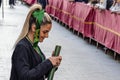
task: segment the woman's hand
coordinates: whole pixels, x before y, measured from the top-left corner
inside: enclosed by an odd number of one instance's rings
[[[62,58],[61,56],[53,56],[48,59],[51,61],[51,62],[53,66],[58,67],[60,65]]]

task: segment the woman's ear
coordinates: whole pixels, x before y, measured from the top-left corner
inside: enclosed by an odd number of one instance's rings
[[[36,26],[34,22],[31,27],[32,32],[35,32],[36,28]]]

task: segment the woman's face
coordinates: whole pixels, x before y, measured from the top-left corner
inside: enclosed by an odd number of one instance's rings
[[[48,38],[49,34],[50,29],[51,31],[52,24],[45,24],[47,25],[42,25],[40,29],[40,33],[39,40],[40,42],[44,42],[42,41],[46,38]]]

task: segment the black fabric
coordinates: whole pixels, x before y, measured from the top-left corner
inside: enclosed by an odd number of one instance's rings
[[[75,0],[75,2],[83,2],[88,3],[88,0]]]
[[[3,0],[0,0],[0,6],[1,8],[2,1]]]
[[[52,63],[47,59],[46,60],[42,62],[42,60],[38,53],[36,53],[36,52],[33,48],[30,42],[25,38],[23,39],[17,44],[12,56],[12,66],[10,80],[45,80],[44,77],[44,76],[48,74],[48,73],[53,67]]]
[[[15,5],[15,0],[9,0],[9,5]]]
[[[38,0],[38,1],[42,6],[44,10],[47,4],[48,4],[48,0]]]
[[[75,2],[82,2],[84,0],[75,0]]]
[[[113,0],[107,0],[107,2],[106,9],[109,10],[109,9],[113,4]]]

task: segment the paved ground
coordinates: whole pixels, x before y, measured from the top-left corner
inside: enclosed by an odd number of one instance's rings
[[[55,72],[54,80],[120,80],[120,76],[119,78],[120,72],[120,63],[119,61],[115,61],[112,56],[104,54],[104,53],[102,50],[98,49],[94,46],[89,44],[85,41],[82,38],[78,37],[68,30],[59,24],[53,21],[53,27],[50,33],[49,38],[44,41],[44,42],[39,44],[46,55],[48,57],[49,57],[54,49],[55,45],[60,44],[62,47],[61,56],[62,54],[63,58],[61,65],[56,73]],[[6,18],[2,19],[1,15],[1,8],[0,11],[0,53],[0,80],[9,80],[11,65],[11,59],[12,51],[13,51],[12,47],[21,30],[23,24],[25,20],[26,15],[28,11],[28,7],[20,4],[15,5],[15,9],[10,9],[8,5],[5,4],[5,17]]]

